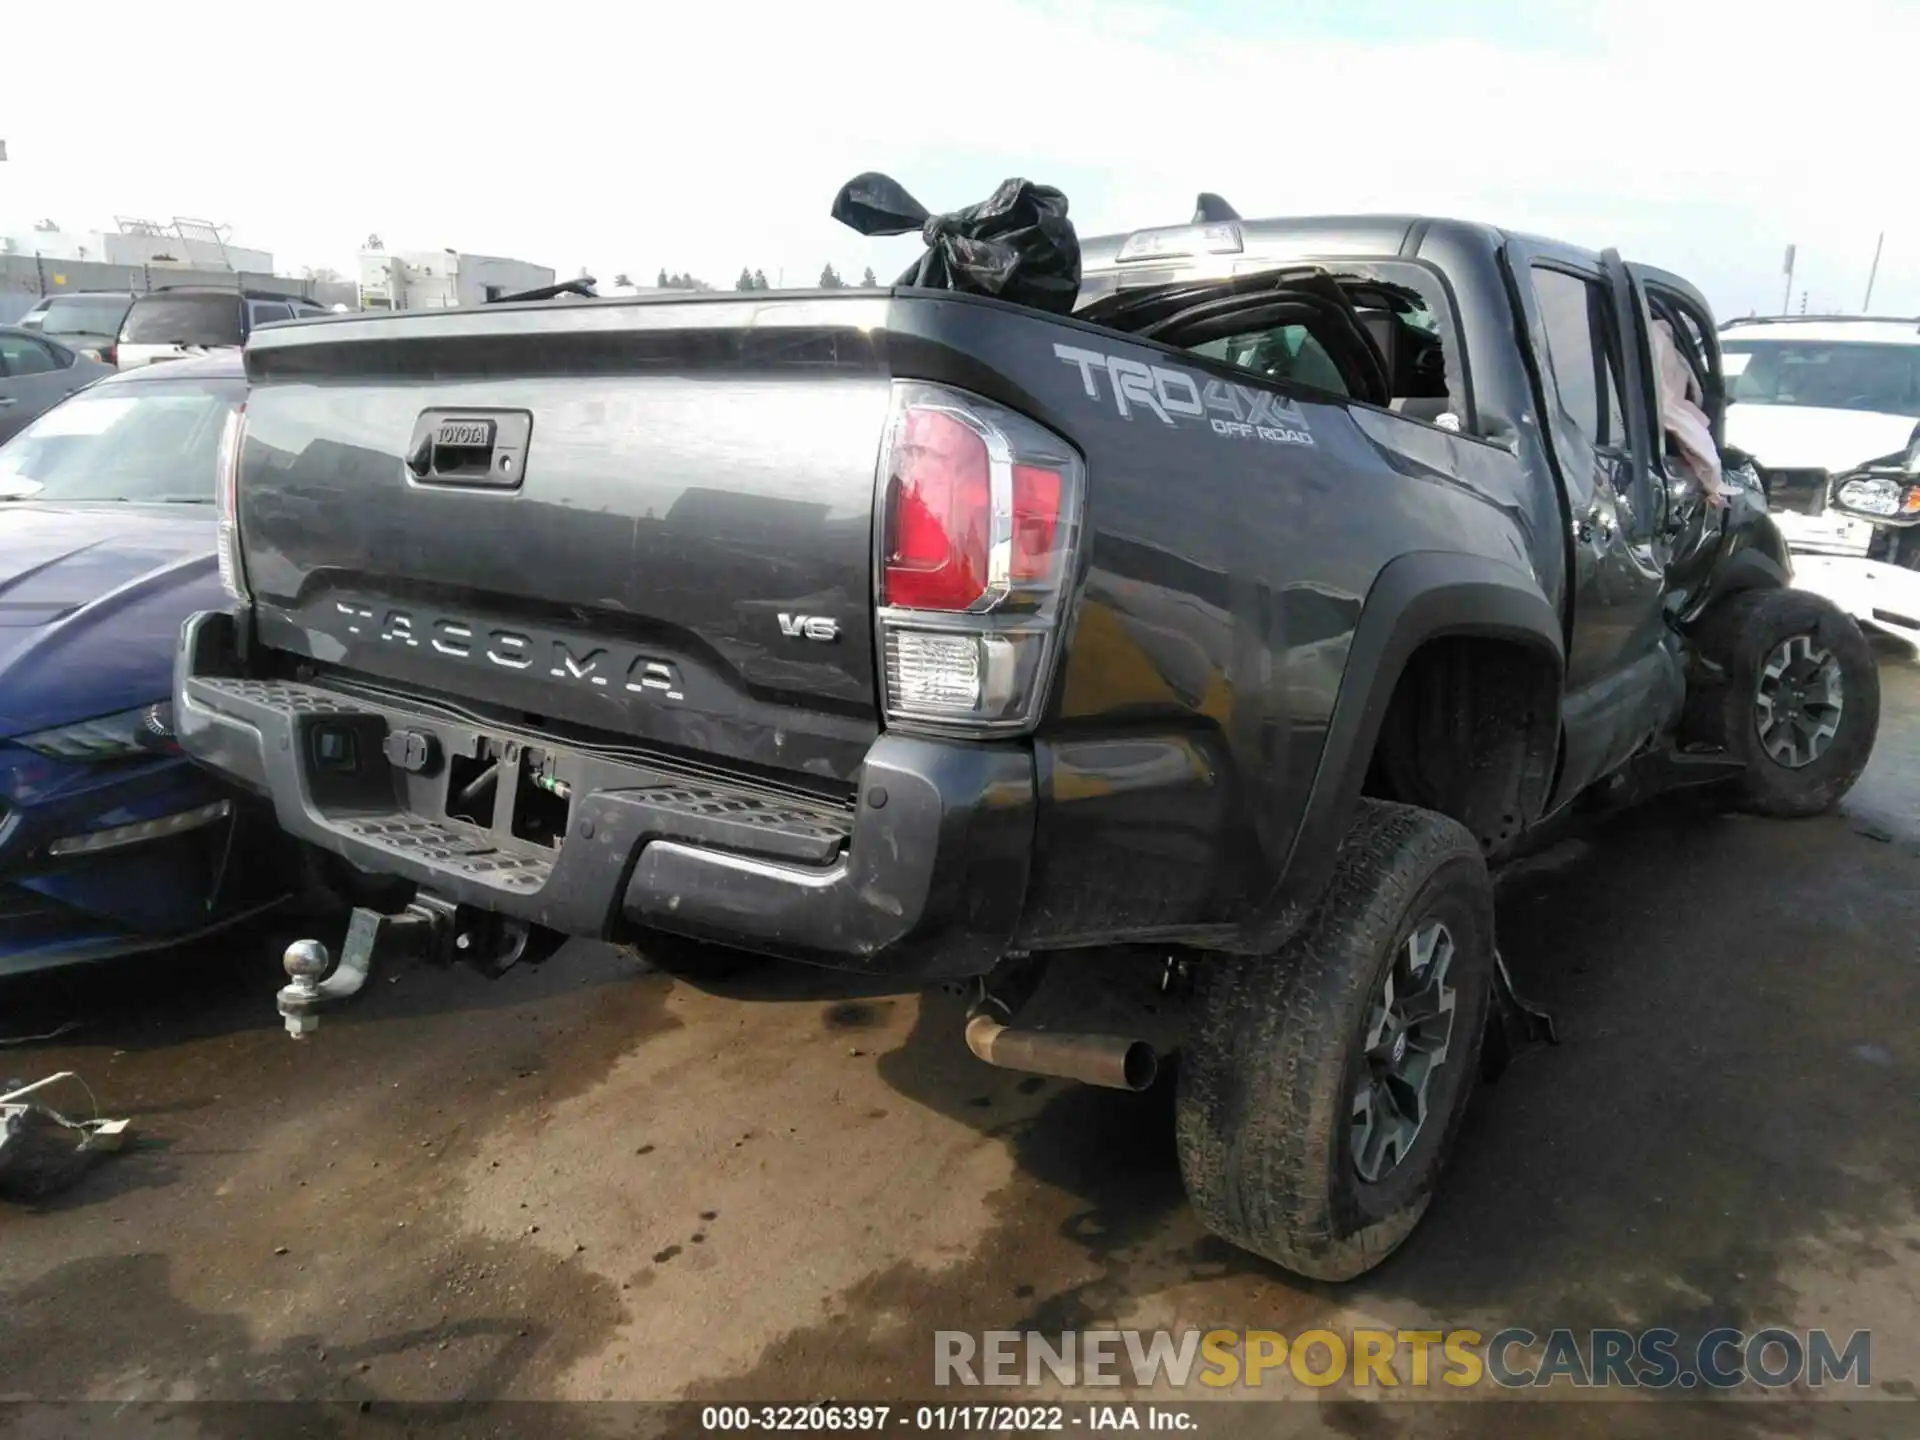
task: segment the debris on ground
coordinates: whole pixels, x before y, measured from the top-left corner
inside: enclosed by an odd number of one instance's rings
[[[13,1081],[0,1096],[0,1199],[35,1200],[59,1192],[76,1183],[99,1155],[121,1149],[131,1124],[127,1119],[101,1119],[94,1101],[94,1119],[77,1121],[49,1107],[29,1100],[63,1083],[77,1084],[93,1102],[92,1093],[74,1072],[62,1071],[25,1086]]]

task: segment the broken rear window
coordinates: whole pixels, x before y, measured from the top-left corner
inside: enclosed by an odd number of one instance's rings
[[[1453,324],[1436,311],[1425,291],[1401,280],[1424,277],[1417,266],[1402,262],[1333,262],[1250,270],[1234,275],[1130,286],[1092,300],[1080,310],[1081,317],[1126,333],[1158,340],[1271,381],[1347,396],[1432,423],[1450,412],[1464,425],[1468,412],[1455,358],[1448,353]]]
[[[1302,324],[1288,324],[1205,342],[1191,347],[1192,353],[1223,362],[1273,381],[1296,384],[1344,395],[1351,394],[1346,378],[1326,349]]]

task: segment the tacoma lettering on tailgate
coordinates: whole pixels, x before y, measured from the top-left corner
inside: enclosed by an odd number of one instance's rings
[[[675,662],[624,646],[598,644],[525,629],[486,626],[464,619],[416,611],[335,601],[334,614],[347,634],[383,644],[415,649],[426,643],[433,652],[456,660],[481,663],[515,671],[528,671],[542,665],[550,678],[605,689],[614,687],[676,703],[685,698],[682,677]]]

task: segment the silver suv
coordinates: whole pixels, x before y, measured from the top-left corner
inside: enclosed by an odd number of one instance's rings
[[[22,328],[40,332],[72,350],[110,365],[117,363],[115,352],[122,327],[135,297],[131,291],[94,291],[51,295],[44,297],[16,323]]]

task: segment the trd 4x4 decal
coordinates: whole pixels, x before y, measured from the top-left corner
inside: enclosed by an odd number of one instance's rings
[[[1186,371],[1058,343],[1053,350],[1059,359],[1078,368],[1087,396],[1098,400],[1102,394],[1097,377],[1105,374],[1113,404],[1122,418],[1132,420],[1137,409],[1147,411],[1169,426],[1183,419],[1206,419],[1217,434],[1294,445],[1315,444],[1300,406],[1287,397],[1216,378],[1201,380]]]

